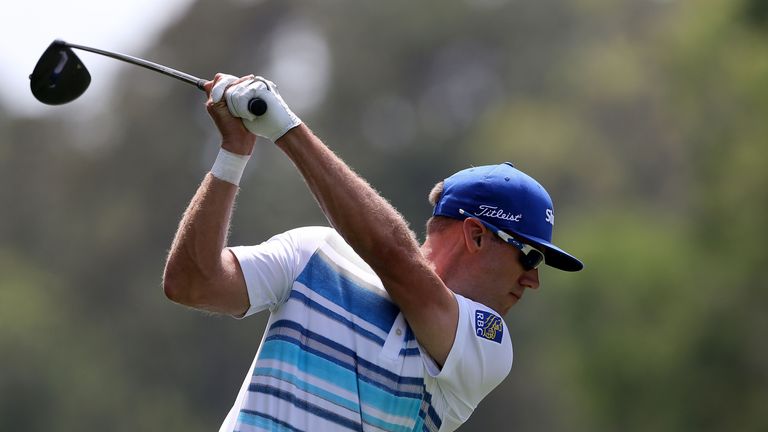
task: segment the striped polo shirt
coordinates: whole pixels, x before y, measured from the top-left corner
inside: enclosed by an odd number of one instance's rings
[[[280,234],[259,245],[231,248],[242,268],[251,305],[246,316],[269,308],[270,316],[259,350],[232,407],[219,432],[243,431],[452,431],[467,419],[479,402],[507,376],[512,362],[512,348],[506,323],[491,309],[456,294],[460,316],[454,346],[441,370],[420,346],[409,326],[373,271],[332,228],[306,227]]]

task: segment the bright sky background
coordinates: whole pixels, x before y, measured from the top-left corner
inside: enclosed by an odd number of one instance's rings
[[[69,42],[141,57],[142,50],[151,45],[166,25],[179,17],[191,4],[193,0],[133,0],[116,2],[100,0],[36,0],[8,0],[0,9],[2,24],[0,28],[0,80],[3,84],[3,89],[0,93],[0,102],[15,115],[40,115],[58,108],[44,105],[34,99],[30,90],[28,77],[40,56],[52,41],[59,38]],[[118,69],[132,66],[116,60],[77,50],[78,55],[87,66],[93,78],[88,93],[107,91]]]

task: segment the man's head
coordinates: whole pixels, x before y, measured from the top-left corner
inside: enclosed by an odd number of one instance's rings
[[[447,219],[463,220],[469,217],[480,219],[491,231],[498,229],[511,237],[510,242],[519,241],[532,246],[543,253],[547,265],[566,271],[580,271],[584,265],[577,259],[552,243],[552,233],[554,225],[554,208],[549,194],[536,180],[516,168],[510,162],[501,164],[469,168],[458,172],[436,185],[430,193],[430,203],[434,206],[433,215],[428,224],[428,234],[440,229],[442,225],[451,224]]]
[[[554,211],[550,197],[540,184],[508,163],[497,165],[476,167],[461,171],[438,183],[430,193],[429,199],[434,208],[433,215],[427,223],[427,251],[439,275],[449,287],[460,294],[494,308],[497,312],[504,313],[521,298],[526,288],[536,289],[539,285],[538,264],[543,263],[567,271],[579,271],[583,266],[580,261],[551,243]]]

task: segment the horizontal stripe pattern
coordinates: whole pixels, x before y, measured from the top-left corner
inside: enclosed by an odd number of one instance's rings
[[[311,288],[305,286],[298,282],[291,292],[286,308],[291,308],[293,302],[299,303],[302,308],[308,308],[313,312],[317,312],[311,317],[313,321],[313,328],[321,328],[329,330],[328,332],[337,335],[345,334],[349,330],[358,335],[377,345],[379,349],[383,346],[388,334],[373,324],[354,315],[350,316],[347,310],[324,297],[315,295]],[[420,356],[418,343],[411,329],[407,325],[404,339],[405,345],[399,352],[399,356]],[[374,346],[362,348],[365,350],[369,349],[374,350]]]
[[[245,432],[253,430],[266,431],[289,432],[302,432],[302,431],[291,426],[287,423],[269,415],[249,410],[241,410],[238,419],[240,426],[236,431]]]
[[[266,339],[261,354],[261,358],[278,360],[290,355],[290,361],[285,362],[297,365],[304,365],[308,368],[315,366],[315,359],[322,359],[334,365],[326,366],[304,371],[318,376],[333,377],[337,383],[344,383],[342,377],[348,373],[353,373],[361,379],[395,395],[413,398],[421,398],[423,383],[423,377],[406,377],[400,376],[358,356],[350,349],[334,341],[302,327],[294,322],[282,320],[275,323],[270,329],[269,335]],[[307,356],[298,358],[305,353],[310,353],[312,357]],[[271,343],[281,341],[291,345]]]
[[[425,393],[420,410],[419,415],[423,422],[423,431],[430,432],[437,432],[442,424],[440,417],[437,414],[432,404],[432,395],[425,390]]]
[[[380,358],[382,349],[388,339],[399,310],[390,300],[383,288],[358,275],[361,269],[351,272],[331,259],[321,248],[311,258],[295,281],[289,299],[274,312],[238,416],[237,430],[322,431],[342,430],[389,431],[403,432],[439,429],[440,419],[431,404],[431,397],[424,385],[424,369],[417,342],[410,328],[406,328],[396,360]]]
[[[296,281],[312,288],[314,292],[342,307],[351,314],[372,324],[385,332],[389,331],[400,310],[387,298],[382,295],[382,290],[356,277],[329,260],[327,256],[322,251],[318,251],[299,276]]]

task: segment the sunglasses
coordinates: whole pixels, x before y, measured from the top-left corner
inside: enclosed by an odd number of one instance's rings
[[[494,233],[505,242],[513,246],[521,251],[520,262],[523,268],[528,271],[538,268],[544,261],[544,257],[543,253],[532,246],[525,243],[521,242],[492,224],[469,213],[462,209],[459,209],[459,212],[466,217],[471,217],[478,220],[486,226],[490,231]]]

